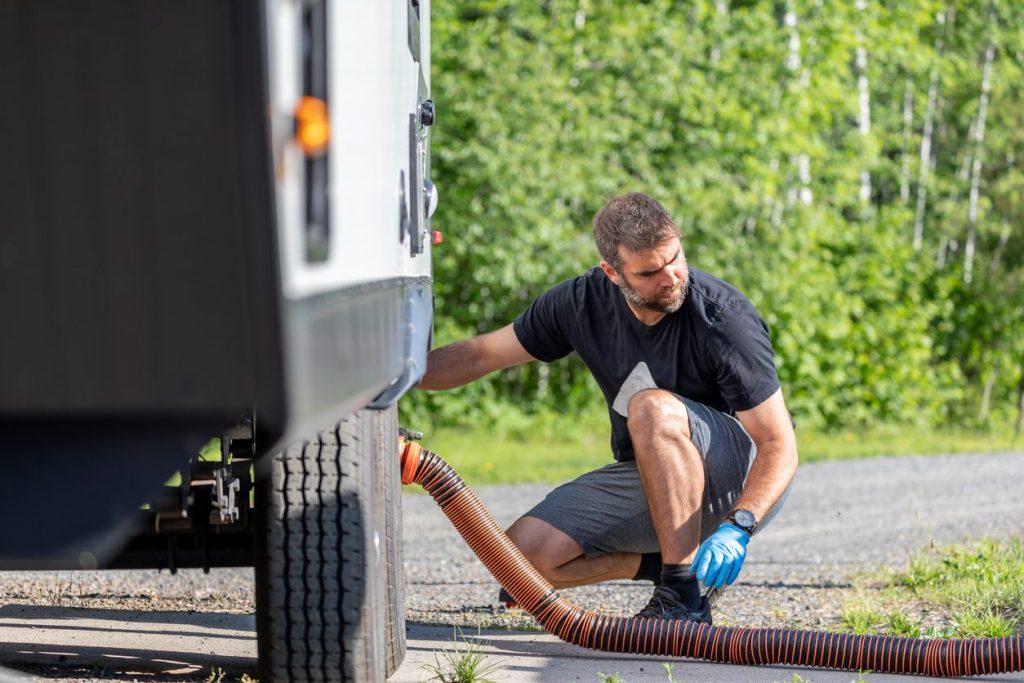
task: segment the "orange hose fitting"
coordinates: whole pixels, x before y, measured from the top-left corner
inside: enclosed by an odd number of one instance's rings
[[[416,468],[419,463],[421,454],[423,449],[418,443],[412,442],[407,442],[402,445],[401,452],[401,483],[404,485],[409,485],[413,483]]]
[[[640,617],[613,616],[582,609],[561,596],[515,546],[477,496],[440,456],[412,442],[401,447],[402,484],[417,483],[425,488],[486,567],[522,608],[526,609],[550,633],[570,643],[601,651],[676,657],[748,665],[786,665],[856,671],[913,674],[948,677],[973,676],[1024,670],[1024,636],[962,640],[948,640],[828,633],[777,628],[716,627],[693,622]]]

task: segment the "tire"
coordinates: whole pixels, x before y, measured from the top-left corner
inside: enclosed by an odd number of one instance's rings
[[[393,674],[404,660],[406,649],[405,626],[404,571],[401,532],[402,525],[401,508],[401,490],[398,453],[398,423],[396,405],[376,412],[374,423],[375,481],[379,488],[375,499],[381,503],[380,513],[384,520],[385,542],[385,655],[387,676]]]
[[[384,471],[383,447],[388,438],[384,431],[392,429],[391,461],[396,459],[397,430],[393,417],[365,409],[343,419],[334,430],[321,432],[316,440],[298,444],[261,462],[256,491],[257,538],[256,559],[256,601],[260,680],[265,681],[380,682],[401,662],[401,653],[395,661],[394,613],[401,610],[401,588],[387,588],[392,573],[400,581],[398,570],[387,571],[392,546],[399,546],[397,528],[389,537],[384,488],[391,476]],[[389,640],[392,644],[391,663],[386,653]],[[400,641],[404,653],[404,629]]]

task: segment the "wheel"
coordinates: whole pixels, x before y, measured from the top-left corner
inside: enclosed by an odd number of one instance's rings
[[[404,571],[401,532],[402,525],[401,508],[401,490],[399,466],[397,407],[392,406],[376,412],[374,423],[375,482],[379,488],[375,498],[381,505],[380,513],[383,517],[386,543],[384,557],[386,566],[385,581],[385,654],[387,675],[393,674],[403,660],[406,653],[404,597]]]
[[[404,647],[404,627],[397,641],[392,629],[401,611],[400,568],[388,570],[391,547],[399,545],[397,514],[392,512],[394,526],[389,536],[386,499],[386,482],[398,476],[385,467],[384,443],[390,441],[391,461],[397,458],[397,432],[393,417],[365,409],[344,418],[334,430],[321,432],[316,440],[297,444],[261,463],[257,476],[256,498],[257,534],[256,568],[257,630],[261,681],[382,681],[400,662]],[[398,584],[388,589],[391,575]],[[386,652],[390,641],[392,652],[390,660]],[[389,440],[384,432],[394,430]]]

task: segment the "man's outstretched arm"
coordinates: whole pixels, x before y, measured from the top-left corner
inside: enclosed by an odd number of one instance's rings
[[[460,341],[432,350],[427,358],[427,372],[418,385],[420,389],[436,390],[453,388],[467,384],[493,371],[522,364],[534,360],[519,341],[511,323],[499,330]]]

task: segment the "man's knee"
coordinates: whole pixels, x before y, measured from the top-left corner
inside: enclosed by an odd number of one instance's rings
[[[535,517],[522,516],[507,531],[508,536],[530,562],[546,577],[555,569],[583,555],[583,548],[568,535],[547,522]]]
[[[652,435],[662,430],[674,435],[681,435],[689,439],[691,434],[686,406],[677,396],[668,391],[657,389],[647,389],[634,394],[629,401],[627,411],[627,427],[634,440]]]

